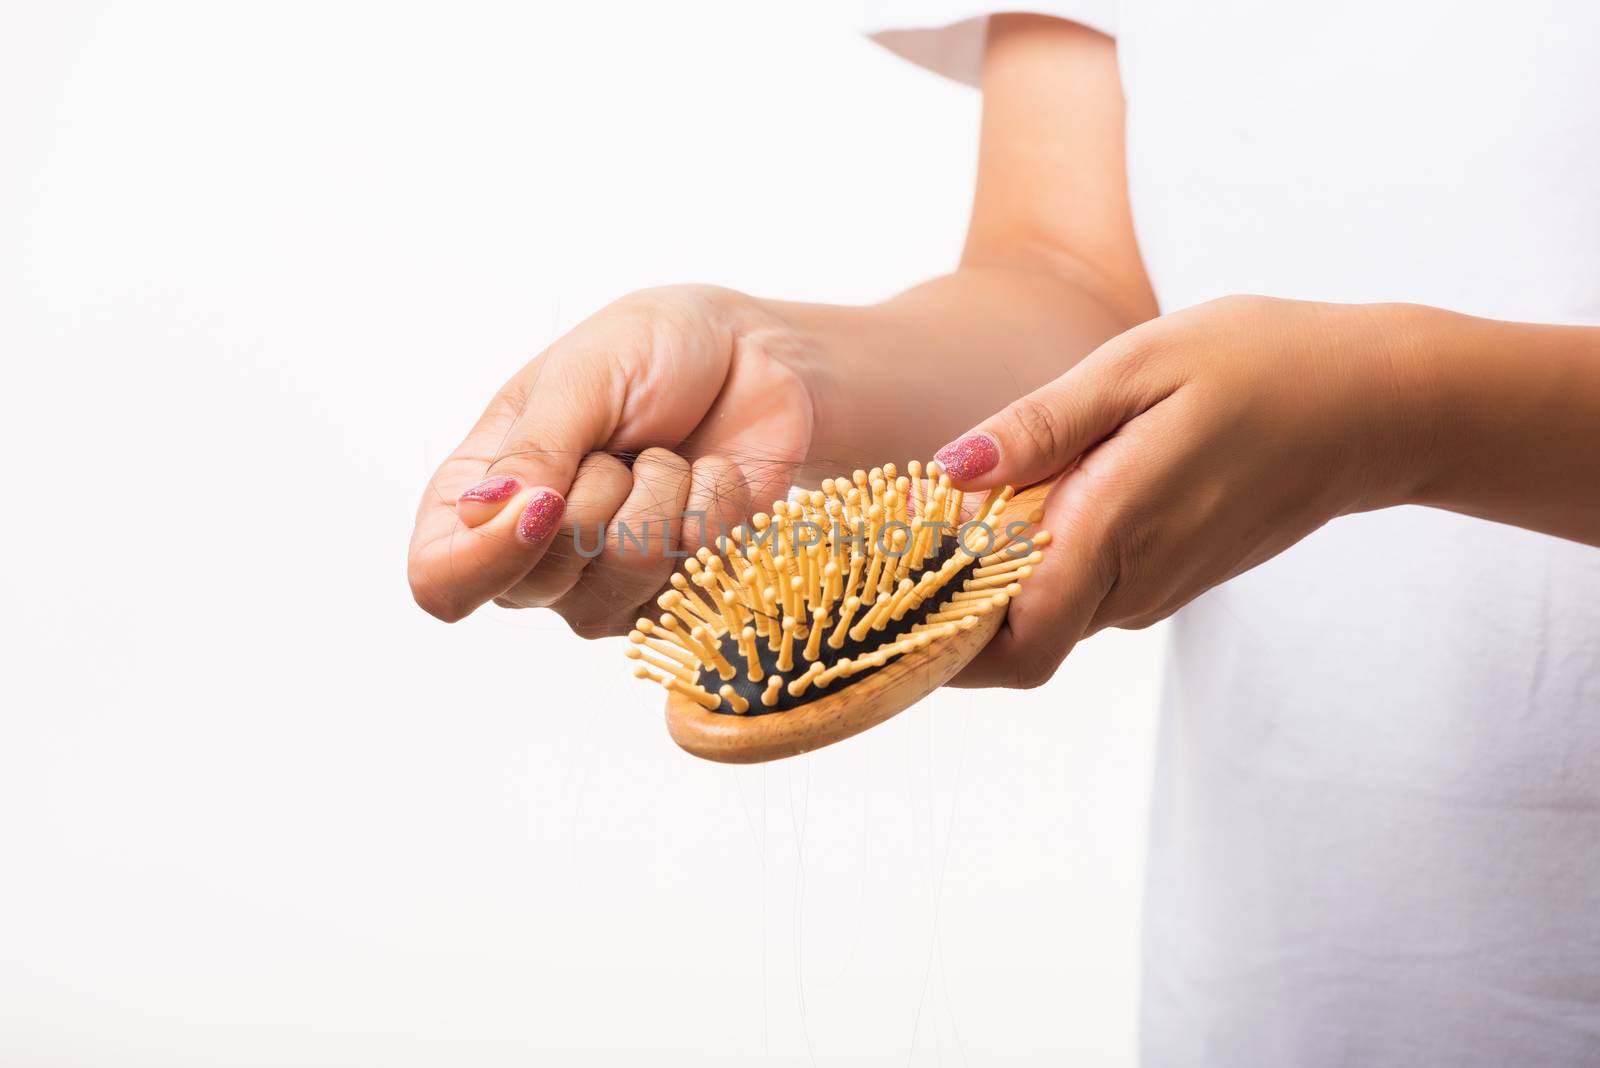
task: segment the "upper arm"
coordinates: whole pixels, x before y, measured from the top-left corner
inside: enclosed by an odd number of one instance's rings
[[[1045,16],[1004,14],[991,19],[983,73],[984,102],[976,193],[963,262],[966,266],[1029,265],[1061,273],[1134,322],[1157,315],[1156,302],[1141,260],[1131,221],[1124,155],[1124,105],[1113,39],[1085,27]]]

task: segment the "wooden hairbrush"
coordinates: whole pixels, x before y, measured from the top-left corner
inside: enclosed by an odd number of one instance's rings
[[[753,763],[797,755],[849,737],[888,719],[948,681],[991,639],[1049,541],[1048,531],[1035,531],[1048,482],[1014,494],[1010,486],[991,492],[967,519],[963,495],[936,465],[911,462],[902,476],[893,464],[822,482],[820,490],[794,495],[688,558],[657,602],[663,611],[657,620],[638,619],[627,650],[638,675],[668,689],[667,725],[674,742],[695,756],[726,763]]]

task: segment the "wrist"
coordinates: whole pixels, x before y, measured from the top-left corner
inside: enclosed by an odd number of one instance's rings
[[[1365,483],[1358,489],[1358,503],[1351,511],[1363,511],[1417,502],[1435,473],[1444,448],[1442,438],[1449,421],[1441,406],[1441,371],[1449,362],[1441,357],[1450,313],[1421,305],[1401,304],[1354,305],[1367,324],[1367,337],[1357,348],[1368,357],[1363,363],[1369,370],[1355,399],[1366,418],[1355,421],[1366,443]]]
[[[1593,397],[1600,396],[1600,333],[1591,328],[1490,320],[1434,308],[1411,308],[1409,355],[1417,453],[1403,502],[1433,506],[1506,521],[1585,540],[1593,539],[1591,518],[1574,521],[1574,503],[1585,498],[1574,489],[1594,486],[1600,452],[1594,449]]]
[[[817,408],[816,453],[832,466],[868,466],[889,459],[924,457],[1015,399],[1057,377],[1094,348],[1132,325],[1123,315],[1072,279],[1038,269],[972,265],[929,280],[877,305],[847,306],[757,301],[762,310],[788,326]]]

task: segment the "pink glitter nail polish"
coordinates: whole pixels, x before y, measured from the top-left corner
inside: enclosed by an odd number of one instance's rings
[[[469,488],[460,495],[459,500],[484,503],[495,503],[503,501],[512,496],[521,488],[518,480],[509,476],[493,476]]]
[[[951,443],[939,451],[934,458],[952,479],[959,482],[979,477],[995,467],[1000,457],[998,444],[986,434],[970,434]]]
[[[525,542],[536,543],[542,542],[554,532],[564,512],[566,501],[558,494],[549,490],[541,490],[532,497],[524,508],[517,525],[518,534]]]

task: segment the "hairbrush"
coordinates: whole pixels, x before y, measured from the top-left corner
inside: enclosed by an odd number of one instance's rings
[[[902,476],[893,464],[822,481],[818,490],[796,492],[689,556],[658,599],[660,617],[638,619],[626,650],[638,676],[666,687],[668,732],[677,744],[694,755],[719,762],[753,763],[797,755],[854,735],[892,717],[951,679],[995,635],[1008,605],[1041,560],[1050,533],[1034,529],[1049,483],[1016,493],[1008,486],[992,491],[975,508],[936,465],[911,462]]]

